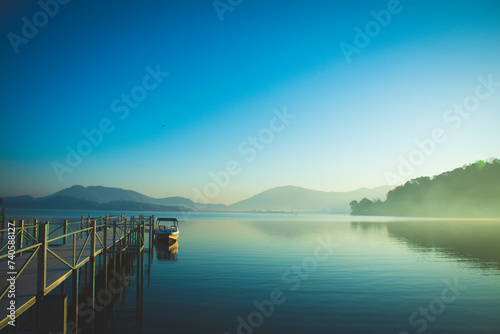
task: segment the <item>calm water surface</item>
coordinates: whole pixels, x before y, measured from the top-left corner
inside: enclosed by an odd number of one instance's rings
[[[376,217],[357,217],[333,215],[247,214],[198,214],[183,218],[179,213],[156,213],[156,216],[173,216],[181,219],[179,243],[173,247],[156,246],[150,263],[146,253],[142,320],[138,327],[142,333],[168,332],[175,333],[401,333],[500,333],[500,247],[498,241],[500,234],[500,222],[464,221],[406,220]],[[132,273],[128,289],[98,332],[119,333],[137,333],[135,277]]]

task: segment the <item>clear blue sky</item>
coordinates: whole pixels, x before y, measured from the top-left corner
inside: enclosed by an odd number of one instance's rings
[[[483,100],[473,99],[481,77],[500,82],[500,1],[403,1],[396,7],[393,1],[240,1],[219,1],[219,14],[212,1],[70,1],[57,9],[46,0],[53,17],[42,12],[39,4],[7,0],[0,3],[0,65],[1,69],[0,196],[28,194],[41,197],[75,184],[109,186],[135,190],[153,197],[179,196],[194,198],[197,187],[213,203],[233,203],[274,186],[293,185],[328,191],[345,191],[388,184],[390,175],[400,177],[399,181],[423,175],[433,175],[481,159],[500,157],[500,86],[478,87]],[[95,137],[90,152],[75,168],[67,165],[68,149],[88,149],[83,132],[98,128],[102,121],[107,132]],[[422,160],[415,141],[431,138],[434,129],[442,129],[445,140],[436,144]],[[228,183],[212,188],[209,173],[225,170],[229,161],[239,163]],[[356,47],[356,27],[370,31],[369,44],[358,41],[357,51],[346,57],[340,45]],[[375,25],[372,13],[388,9],[394,10],[388,23]],[[450,108],[466,101],[472,105],[471,113],[446,112]],[[410,159],[412,153],[415,163],[407,173],[399,158]],[[283,124],[272,110],[295,115]],[[158,68],[169,76],[145,77]],[[40,26],[36,35],[28,28],[35,21]],[[120,101],[132,92],[139,100]],[[257,144],[247,137],[257,136]]]

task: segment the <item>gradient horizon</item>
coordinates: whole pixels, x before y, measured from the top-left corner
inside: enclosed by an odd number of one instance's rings
[[[435,175],[481,159],[499,157],[500,87],[483,84],[490,76],[494,83],[500,82],[499,44],[500,28],[498,1],[356,1],[270,1],[244,1],[223,13],[223,21],[211,1],[149,1],[147,6],[136,1],[58,3],[58,9],[26,44],[19,44],[17,54],[8,38],[9,33],[21,34],[25,16],[30,22],[41,9],[39,2],[28,4],[10,0],[0,3],[1,112],[2,118],[0,184],[0,196],[24,195],[44,196],[76,184],[108,186],[134,190],[152,197],[180,196],[194,199],[197,188],[202,191],[210,182],[220,185],[209,202],[229,204],[276,186],[293,185],[321,191],[345,191],[388,184],[387,173],[398,174],[403,159],[420,158],[416,151],[424,152],[422,163],[406,171],[399,182],[422,175]],[[60,179],[54,171],[54,162],[64,164],[70,150],[75,150],[82,141],[91,142],[90,153]],[[363,42],[357,37],[382,10],[394,9],[389,20]],[[484,97],[472,111],[456,108],[471,101],[478,91]],[[342,50],[343,42],[358,48],[347,58]],[[230,181],[213,179],[223,171],[230,176]]]

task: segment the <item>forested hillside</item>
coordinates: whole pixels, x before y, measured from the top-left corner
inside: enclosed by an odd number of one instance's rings
[[[386,201],[372,200],[365,198],[359,202],[354,200],[350,203],[352,215],[377,215],[400,216],[424,216],[447,217],[500,217],[500,160],[496,159],[489,161],[481,161],[432,177],[422,177],[408,181],[404,184],[388,192]]]

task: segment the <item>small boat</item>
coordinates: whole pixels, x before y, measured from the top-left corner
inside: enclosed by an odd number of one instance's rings
[[[158,241],[168,241],[172,239],[175,240],[177,239],[179,235],[178,220],[175,218],[158,218],[156,222],[155,235],[155,239]]]

